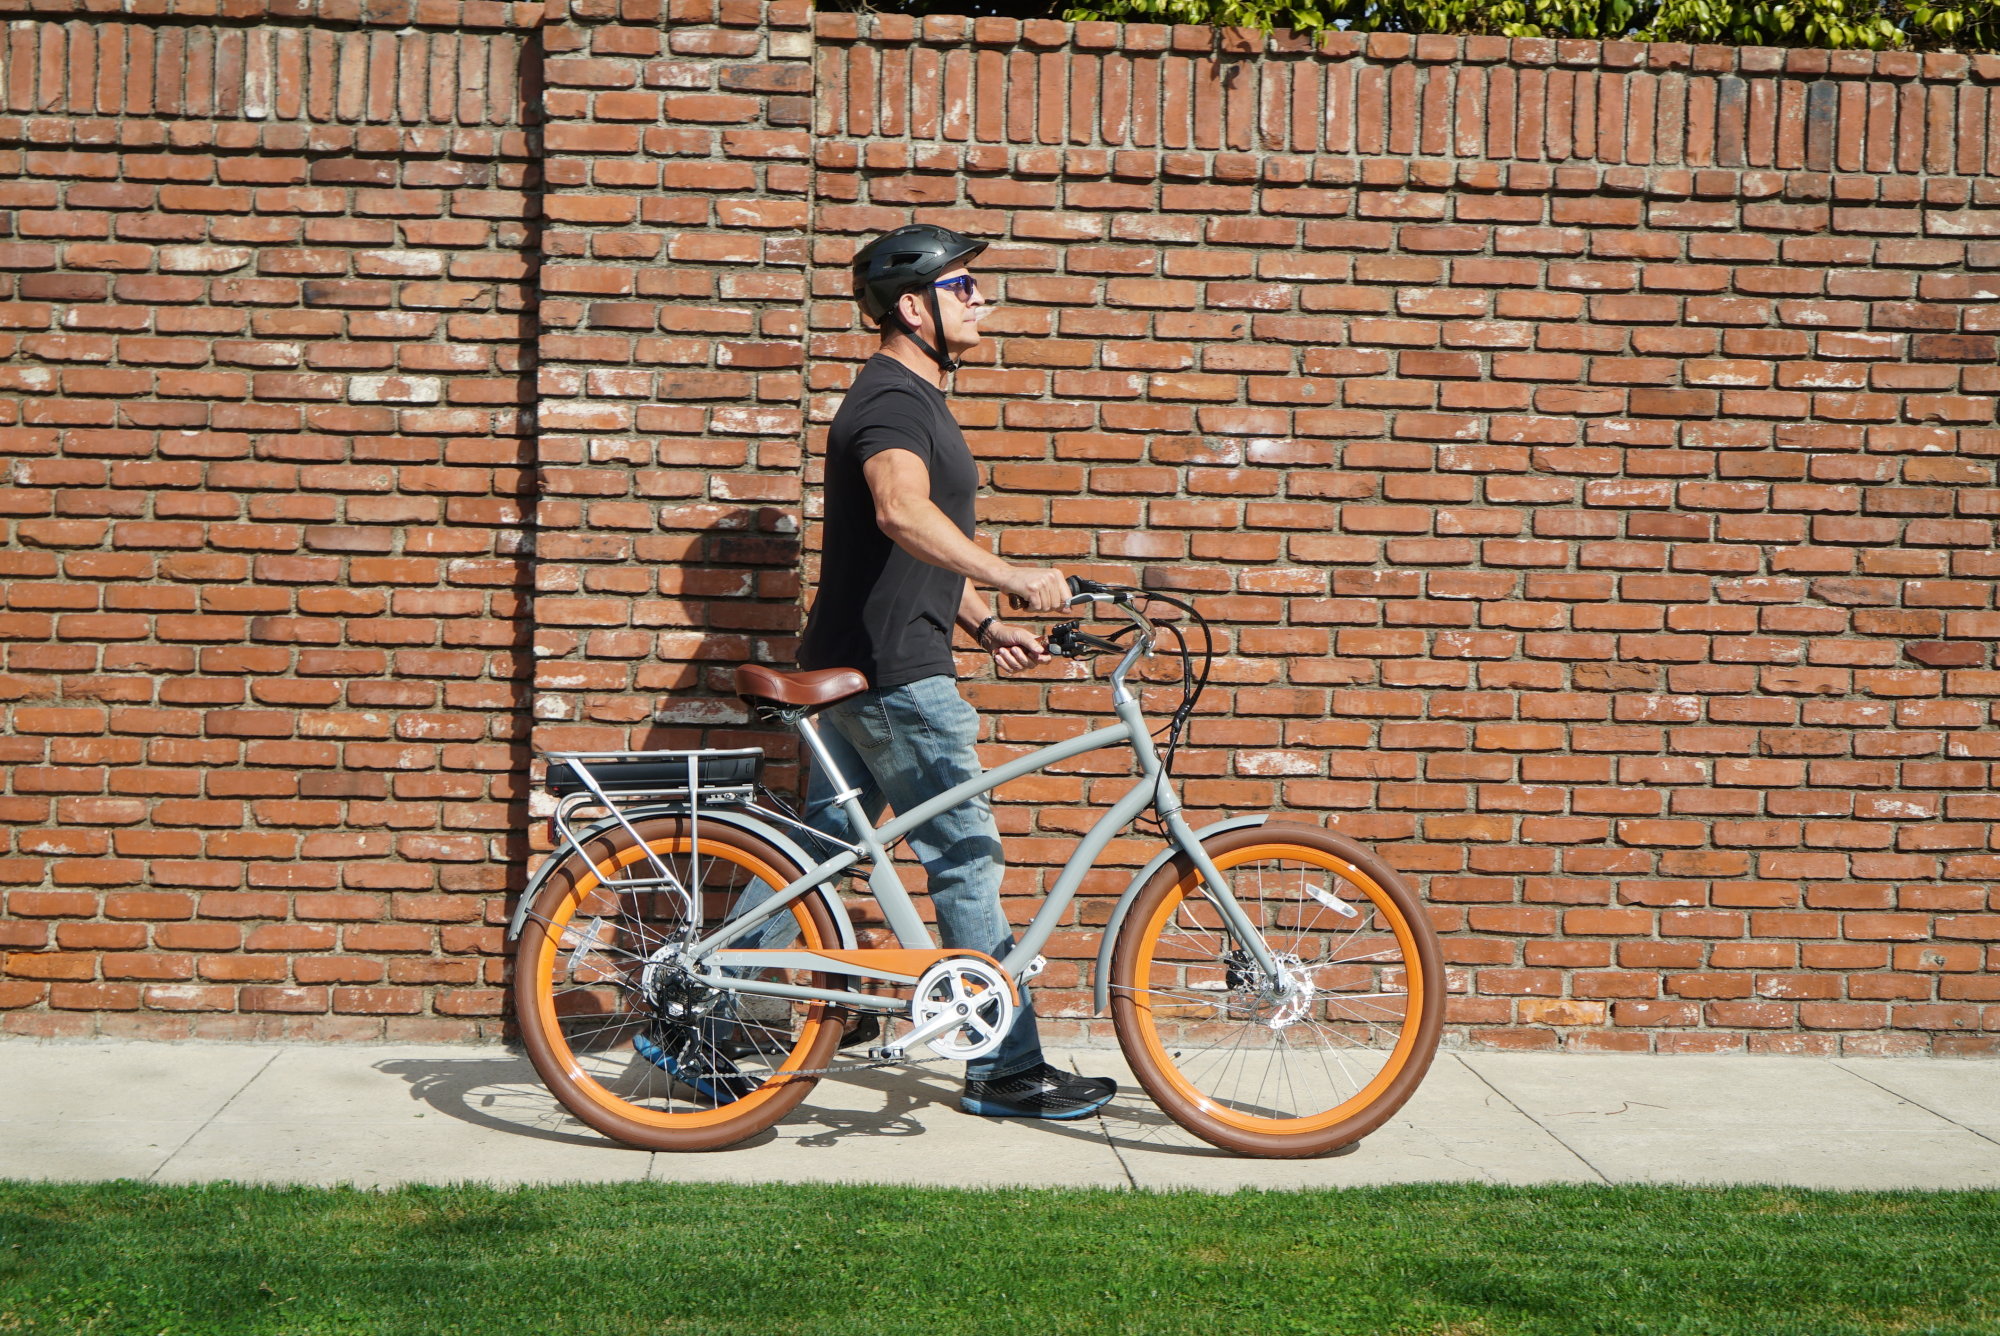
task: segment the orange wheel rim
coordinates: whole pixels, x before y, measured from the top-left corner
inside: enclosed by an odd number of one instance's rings
[[[1368,1107],[1390,1086],[1409,1061],[1417,1046],[1426,987],[1414,933],[1393,899],[1365,872],[1340,859],[1293,844],[1252,845],[1216,857],[1219,872],[1262,857],[1272,857],[1322,868],[1355,886],[1388,922],[1403,953],[1409,998],[1401,1034],[1381,1070],[1359,1091],[1328,1111],[1293,1119],[1268,1118],[1241,1113],[1215,1101],[1186,1080],[1162,1044],[1149,993],[1136,989],[1129,1004],[1145,1013],[1138,1032],[1154,1066],[1205,1114],[1238,1130],[1291,1136],[1328,1129]],[[1187,899],[1188,886],[1175,885],[1145,925],[1133,978],[1150,979],[1154,945],[1165,922]]]
[[[543,939],[535,962],[538,1010],[553,1056],[580,1091],[600,1107],[611,1108],[635,1122],[658,1128],[698,1128],[736,1120],[773,1098],[788,1084],[784,1074],[801,1068],[823,1021],[824,1003],[812,1003],[799,1040],[772,1078],[744,1097],[709,1110],[665,1111],[630,1103],[613,1094],[580,1066],[563,1033],[555,1009],[553,977],[559,939],[581,900],[603,883],[603,875],[621,870],[646,856],[643,848],[634,844],[595,864],[571,890],[544,927]],[[732,848],[728,860],[774,887],[782,887],[793,879],[746,851]],[[825,946],[810,915],[794,913],[808,948]],[[669,855],[687,852],[691,841],[679,838],[651,842],[652,852]]]

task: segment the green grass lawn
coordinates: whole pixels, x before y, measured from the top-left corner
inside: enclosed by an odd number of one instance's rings
[[[1134,1333],[1500,1336],[1513,1333],[1743,1333],[1747,1336],[2000,1332],[2000,1193],[1819,1193],[1771,1189],[1511,1188],[1447,1185],[1221,1196],[1080,1190],[963,1191],[862,1186],[592,1186],[515,1190],[470,1186],[384,1191],[0,1183],[0,1333],[465,1333],[469,1336],[659,1333],[962,1334]]]

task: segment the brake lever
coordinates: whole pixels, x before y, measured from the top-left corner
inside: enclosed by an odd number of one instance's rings
[[[1121,653],[1128,647],[1117,642],[1083,631],[1080,621],[1069,621],[1050,627],[1045,637],[1045,643],[1055,652],[1071,658],[1084,657],[1086,653]]]

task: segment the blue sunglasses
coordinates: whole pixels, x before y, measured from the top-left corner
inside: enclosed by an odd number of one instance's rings
[[[952,291],[962,303],[970,303],[973,296],[979,292],[977,280],[970,273],[933,283],[933,288]]]

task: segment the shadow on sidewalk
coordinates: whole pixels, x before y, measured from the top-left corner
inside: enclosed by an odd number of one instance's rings
[[[524,1055],[396,1059],[374,1063],[375,1069],[406,1081],[412,1098],[453,1119],[505,1133],[568,1145],[627,1149],[587,1128],[555,1102]],[[932,1118],[958,1119],[959,1077],[939,1071],[861,1068],[824,1081],[802,1105],[776,1126],[719,1153],[749,1149],[785,1139],[802,1149],[827,1149],[855,1139],[905,1139],[926,1136]],[[1039,1132],[1157,1155],[1228,1158],[1226,1153],[1187,1137],[1136,1088],[1124,1087],[1103,1115],[1070,1123],[1048,1122],[1026,1124]]]
[[[375,1070],[404,1079],[409,1084],[411,1097],[452,1118],[498,1131],[571,1145],[618,1148],[618,1144],[602,1137],[569,1115],[553,1100],[525,1056],[512,1054],[496,1057],[388,1059],[374,1064]]]

